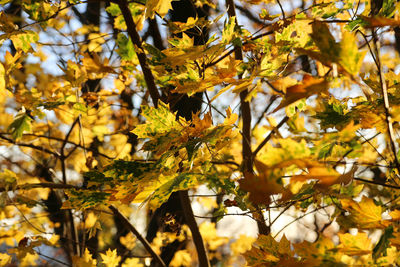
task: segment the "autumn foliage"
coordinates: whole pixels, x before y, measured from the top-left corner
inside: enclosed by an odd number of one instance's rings
[[[350,266],[395,266],[400,264],[400,136],[400,4],[393,0],[352,1],[228,0],[168,0],[56,1],[0,0],[0,266]],[[236,230],[226,226],[240,221],[242,225]]]

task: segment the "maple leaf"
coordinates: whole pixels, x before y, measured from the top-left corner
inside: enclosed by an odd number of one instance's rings
[[[278,183],[278,179],[273,172],[273,168],[271,168],[259,161],[255,160],[255,165],[259,174],[259,176],[249,172],[244,172],[244,178],[239,181],[241,188],[249,193],[249,200],[256,204],[264,204],[268,205],[270,202],[270,196],[276,194],[284,192],[284,186]]]
[[[8,130],[11,131],[13,139],[16,140],[21,138],[24,132],[30,132],[31,130],[31,123],[32,119],[28,116],[24,110],[23,110],[16,115],[13,122],[9,125]]]
[[[5,253],[0,253],[0,266],[6,266],[11,263],[12,258],[11,255],[9,255]]]
[[[192,261],[192,257],[188,251],[186,250],[178,250],[175,254],[169,266],[174,267],[186,266],[190,266]]]
[[[87,248],[86,248],[83,256],[82,257],[76,256],[72,256],[72,266],[75,267],[95,267],[97,266],[97,262],[96,260],[92,258],[92,256]]]
[[[342,40],[340,43],[340,52],[338,56],[339,58],[337,62],[351,75],[356,75],[360,68],[363,61],[365,55],[367,51],[362,52],[358,52],[358,49],[356,40],[355,35],[349,32],[345,31],[343,34]]]
[[[371,241],[366,233],[357,233],[357,235],[352,235],[348,233],[343,234],[339,233],[338,235],[339,237],[340,243],[338,247],[339,251],[347,255],[352,256],[358,256],[367,254],[371,253],[372,248],[372,244]]]
[[[176,121],[176,115],[169,111],[169,106],[161,101],[159,101],[157,108],[146,106],[142,106],[142,115],[147,119],[145,124],[139,125],[131,132],[135,134],[140,138],[151,138],[156,136],[160,134],[168,132],[174,129],[178,131],[182,131],[183,127],[181,123],[184,123],[184,120]]]
[[[390,246],[390,241],[393,237],[394,238],[393,232],[394,230],[392,225],[390,225],[390,226],[386,228],[384,232],[381,236],[378,242],[373,249],[373,253],[372,255],[374,259],[376,259],[382,256],[387,256],[387,250]]]
[[[327,91],[329,87],[329,82],[323,78],[315,78],[308,74],[303,75],[303,81],[299,84],[286,88],[286,92],[284,98],[277,108],[272,112],[275,112],[282,108],[287,106],[303,98],[306,98],[314,94]]]
[[[171,4],[172,0],[148,0],[146,3],[146,8],[145,17],[148,18],[154,18],[154,17],[156,13],[159,14],[162,18],[167,14],[169,9],[172,9],[172,5]]]
[[[21,32],[16,32],[12,34],[9,38],[12,40],[13,44],[16,49],[20,49],[24,52],[26,53],[31,47],[31,43],[34,43],[38,41],[39,37],[39,36],[36,32],[30,31],[25,31]],[[0,39],[4,39],[3,38],[1,34]]]
[[[400,20],[398,19],[394,19],[381,16],[367,17],[369,16],[359,16],[362,20],[364,23],[361,25],[365,28],[370,28],[383,27],[387,26],[394,27],[400,26]]]
[[[233,255],[237,255],[242,254],[251,249],[252,248],[252,244],[256,241],[256,238],[244,235],[240,235],[238,239],[232,243],[230,245],[231,250],[233,254]]]
[[[251,250],[245,252],[243,255],[246,259],[248,266],[264,266],[272,263],[278,266],[294,266],[298,262],[293,256],[293,252],[290,247],[291,245],[290,243],[284,235],[278,243],[272,236],[260,235],[252,246]]]
[[[117,256],[117,251],[115,248],[114,250],[108,249],[104,255],[104,253],[100,253],[101,259],[102,257],[102,262],[108,267],[114,267],[118,266],[119,262],[121,258],[120,256]]]
[[[202,236],[202,237],[208,246],[210,250],[215,250],[219,247],[229,242],[229,238],[223,237],[218,236],[216,227],[215,223],[207,222],[203,222],[199,227],[200,232]]]
[[[337,62],[339,53],[340,53],[340,48],[334,37],[332,35],[326,23],[317,20],[313,22],[312,27],[312,32],[311,36],[317,46],[323,55],[327,56],[330,61]]]
[[[389,224],[390,222],[386,220],[382,220],[382,213],[383,211],[381,206],[377,206],[374,202],[373,199],[363,196],[362,200],[359,202],[349,199],[341,199],[342,207],[346,210],[350,212],[350,215],[345,217],[347,220],[362,229],[377,228],[383,228]],[[344,221],[340,221],[344,223]]]
[[[132,250],[136,245],[136,237],[130,232],[125,236],[121,236],[120,239],[121,244],[125,246],[128,250]]]
[[[325,190],[330,186],[336,184],[342,184],[346,185],[349,184],[357,170],[355,165],[349,172],[342,175],[337,172],[337,171],[330,167],[325,166],[317,162],[310,161],[306,161],[300,162],[297,160],[296,162],[299,167],[306,167],[308,170],[307,174],[296,175],[292,176],[291,181],[295,182],[296,181],[304,181],[312,179],[316,179],[319,180],[315,187],[320,189]]]
[[[303,241],[302,243],[293,243],[294,252],[300,256],[302,263],[306,266],[321,266],[322,261],[335,262],[340,259],[340,254],[332,251],[335,246],[333,242],[328,238],[321,235],[313,244],[307,241]]]
[[[315,59],[328,66],[332,63],[337,63],[345,74],[354,77],[358,73],[364,58],[366,51],[362,52],[358,52],[358,49],[355,35],[347,31],[343,32],[343,37],[341,42],[337,43],[335,39],[330,32],[328,26],[324,23],[320,21],[314,21],[312,28],[313,30],[311,37],[321,52],[318,52],[301,48],[297,48],[297,52],[306,54]]]

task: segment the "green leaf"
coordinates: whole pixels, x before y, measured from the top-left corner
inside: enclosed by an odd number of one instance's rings
[[[231,17],[227,23],[225,24],[222,35],[222,43],[228,44],[229,43],[234,39],[236,38],[235,31],[236,23],[236,19],[235,17]]]
[[[16,115],[13,122],[9,125],[8,130],[12,133],[12,137],[15,141],[16,140],[21,138],[24,132],[30,132],[31,130],[31,123],[32,119],[24,112],[25,113],[20,113]]]
[[[379,16],[388,17],[392,17],[396,9],[396,1],[394,0],[383,0],[382,6],[377,15]]]
[[[110,4],[105,10],[110,14],[113,16],[117,16],[121,14],[121,11],[118,5],[119,4],[111,3]]]
[[[124,33],[119,33],[116,40],[118,47],[119,47],[117,51],[123,60],[127,60],[131,61],[135,59],[136,59],[136,53],[134,49],[133,43],[131,41]]]

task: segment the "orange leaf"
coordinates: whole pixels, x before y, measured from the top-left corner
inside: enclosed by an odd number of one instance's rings
[[[317,162],[308,161],[303,163],[307,164],[308,173],[299,175],[292,176],[291,181],[304,181],[312,179],[320,180],[316,186],[316,187],[322,190],[326,190],[330,186],[336,184],[348,184],[352,179],[357,168],[355,165],[349,172],[342,175],[332,168],[327,167]],[[300,166],[302,165],[297,165]]]
[[[286,89],[286,93],[285,97],[277,108],[272,112],[274,112],[295,102],[300,99],[305,98],[317,93],[326,91],[329,85],[328,81],[322,78],[315,78],[305,73],[302,83],[292,86],[291,86]]]

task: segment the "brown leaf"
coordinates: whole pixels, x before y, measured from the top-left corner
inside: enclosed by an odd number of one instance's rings
[[[362,19],[363,20],[368,23],[364,28],[368,28],[383,27],[388,26],[393,27],[400,26],[400,20],[383,17],[378,16],[374,17],[360,16]]]

